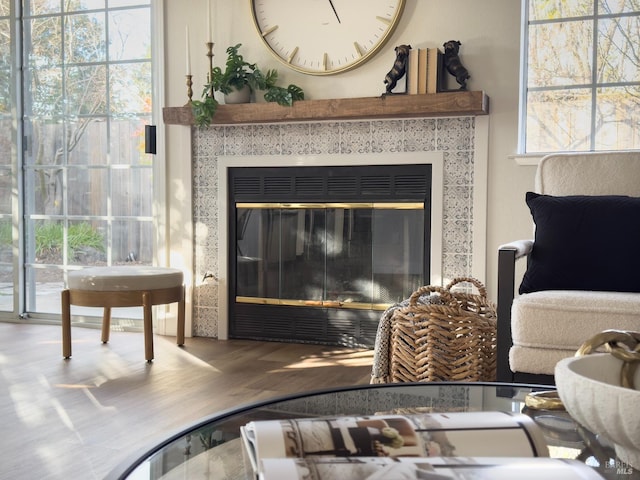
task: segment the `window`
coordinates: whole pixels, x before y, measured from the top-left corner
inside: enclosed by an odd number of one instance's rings
[[[640,0],[523,0],[525,30],[523,50],[523,87],[521,115],[520,151],[524,153],[540,153],[558,151],[582,151],[640,149],[640,36]]]
[[[0,274],[13,275],[13,287],[19,302],[9,296],[0,297],[0,310],[33,314],[60,314],[59,294],[69,270],[91,265],[113,265],[131,262],[151,265],[154,256],[153,193],[153,156],[144,153],[144,126],[152,122],[152,97],[151,0],[0,0],[0,72],[12,72],[14,82],[8,74],[0,76],[0,87],[9,106],[0,101],[0,123],[6,118],[15,120],[0,131],[0,143],[12,145],[4,151],[15,153],[0,158],[0,248],[6,242],[19,248],[0,250]],[[129,318],[142,316],[138,310],[124,313]],[[12,199],[12,186],[17,186],[17,201]],[[13,64],[23,71],[19,77],[11,68]],[[98,309],[92,309],[86,315],[102,315]],[[20,274],[12,273],[17,264]]]
[[[16,271],[14,261],[14,246],[16,241],[14,227],[15,198],[13,194],[16,178],[13,173],[19,147],[17,131],[14,127],[15,114],[15,90],[16,70],[14,66],[16,47],[14,25],[12,21],[12,9],[11,0],[0,0],[0,293],[0,311],[5,310],[13,311],[15,293],[14,284]]]

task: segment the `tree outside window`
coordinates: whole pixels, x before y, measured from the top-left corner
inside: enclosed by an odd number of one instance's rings
[[[0,145],[11,145],[15,154],[0,157],[0,194],[12,186],[16,171],[20,171],[19,192],[24,210],[18,218],[11,208],[11,194],[0,196],[0,274],[16,264],[11,252],[6,256],[2,248],[5,238],[3,226],[19,218],[23,226],[19,246],[24,274],[25,310],[31,313],[59,313],[59,291],[69,270],[88,265],[113,265],[131,262],[149,264],[153,262],[154,230],[152,213],[153,157],[144,153],[144,126],[152,120],[151,1],[144,0],[0,0],[0,127]],[[22,69],[22,87],[16,90],[12,83],[12,64]],[[18,138],[23,139],[22,149],[17,150],[14,136],[16,119],[21,127]],[[14,310],[13,305],[0,294],[0,310]],[[0,277],[0,283],[12,279],[9,273]],[[16,242],[9,228],[8,243]],[[14,117],[21,106],[21,118]]]
[[[521,112],[521,140],[520,150],[524,153],[542,153],[558,151],[578,151],[640,149],[640,110],[638,104],[640,97],[640,0],[524,0],[526,33],[524,76],[525,81]]]

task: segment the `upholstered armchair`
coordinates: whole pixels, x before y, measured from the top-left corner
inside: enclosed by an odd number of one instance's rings
[[[516,241],[499,247],[497,314],[498,381],[552,384],[555,364],[562,359],[573,355],[584,341],[605,329],[640,330],[640,156],[640,152],[595,152],[570,154],[553,154],[542,159],[537,169],[535,181],[535,193],[528,191],[526,198],[535,226],[534,239]],[[517,277],[515,263],[521,258],[527,258],[526,270],[520,283]]]

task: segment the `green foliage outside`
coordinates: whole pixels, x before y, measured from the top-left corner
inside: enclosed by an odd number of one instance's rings
[[[104,240],[102,235],[88,223],[69,224],[68,233],[68,254],[69,258],[74,258],[77,251],[83,248],[93,248],[104,253]],[[49,253],[58,252],[62,252],[63,240],[63,231],[62,224],[56,223],[39,224],[36,228],[35,236],[36,242],[36,256],[39,257]]]
[[[0,224],[0,246],[11,245],[12,243],[12,225],[10,221],[2,221]]]
[[[105,252],[103,235],[90,225],[90,223],[86,222],[82,223],[70,224],[68,232],[68,254],[69,258],[74,259],[78,251],[87,248],[92,248],[100,252]],[[36,249],[35,253],[36,257],[61,254],[63,246],[63,231],[62,224],[58,223],[44,223],[36,226],[35,236],[36,244]],[[8,246],[12,245],[12,224],[8,221],[0,222],[0,246]]]

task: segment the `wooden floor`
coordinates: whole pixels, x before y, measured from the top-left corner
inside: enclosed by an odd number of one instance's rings
[[[101,345],[99,329],[73,328],[73,358],[63,361],[61,351],[61,330],[58,326],[0,323],[0,479],[100,479],[125,459],[178,429],[214,412],[258,400],[296,392],[369,382],[373,353],[369,351],[307,345],[234,340],[225,341],[203,338],[188,338],[184,348],[176,347],[174,337],[155,336],[155,361],[150,364],[145,363],[142,333],[113,332],[109,344]]]

